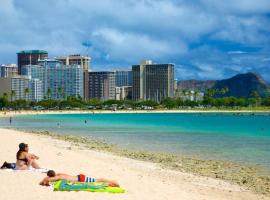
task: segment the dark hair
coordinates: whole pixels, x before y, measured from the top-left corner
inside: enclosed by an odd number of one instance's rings
[[[50,177],[54,177],[56,174],[54,170],[50,170],[47,172],[47,176]]]
[[[19,145],[19,149],[22,151],[24,151],[26,147],[27,147],[29,146],[25,143],[20,143]]]

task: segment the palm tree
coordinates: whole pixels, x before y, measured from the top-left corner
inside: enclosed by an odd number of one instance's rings
[[[194,92],[194,98],[195,102],[197,102],[197,98],[199,93],[196,89]]]
[[[256,107],[258,107],[258,104],[260,100],[260,96],[258,92],[255,90],[253,90],[250,95],[252,95],[250,96],[256,99]]]
[[[47,91],[47,95],[48,99],[51,99],[52,92],[50,88],[48,88]]]
[[[3,93],[3,97],[7,99],[8,97],[8,93]]]
[[[58,90],[58,96],[61,97],[63,98],[61,99],[65,99],[65,93],[63,88],[61,87],[59,87]]]
[[[11,100],[12,101],[13,101],[13,97],[17,96],[16,95],[16,91],[14,90],[12,90],[10,94]]]
[[[30,90],[29,88],[25,88],[24,92],[25,96],[25,99],[28,100],[29,100],[29,96]]]
[[[208,88],[210,89],[207,89],[207,94],[209,97],[213,97],[216,93],[216,90],[212,88]]]

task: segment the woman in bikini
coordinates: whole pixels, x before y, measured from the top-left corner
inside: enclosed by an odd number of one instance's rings
[[[24,143],[20,143],[19,146],[19,151],[17,152],[16,159],[17,157],[16,165],[16,169],[19,170],[25,170],[30,168],[28,167],[32,167],[36,169],[40,169],[40,168],[36,161],[39,157],[33,154],[28,153],[29,149],[28,145]]]

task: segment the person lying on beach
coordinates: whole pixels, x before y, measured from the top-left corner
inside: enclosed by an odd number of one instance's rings
[[[118,187],[120,186],[116,181],[104,179],[103,178],[99,179],[94,179],[96,178],[85,176],[87,175],[80,174],[76,176],[68,175],[69,174],[57,173],[56,175],[55,171],[51,170],[50,169],[47,173],[47,175],[40,183],[40,185],[45,186],[49,186],[49,182],[52,182],[60,180],[64,180],[72,182],[87,182],[85,183],[92,182],[103,182],[108,184],[108,186],[113,187]]]
[[[17,160],[16,163],[16,169],[19,170],[25,170],[30,168],[31,167],[35,168],[36,169],[40,169],[40,168],[36,161],[37,159],[38,161],[39,157],[33,154],[28,153],[29,149],[28,145],[24,143],[20,143],[19,146],[19,150],[16,155]]]

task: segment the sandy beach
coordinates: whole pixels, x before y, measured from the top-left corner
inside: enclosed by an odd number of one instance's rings
[[[33,110],[27,110],[7,111],[0,111],[0,117],[14,116],[21,115],[25,115],[46,114],[82,114],[93,113],[97,114],[100,113],[104,114],[109,113],[255,113],[253,112],[260,113],[266,113],[270,112],[270,110],[232,110],[212,109],[197,109],[199,110],[194,109],[190,109],[176,110],[177,109],[172,110],[168,110],[164,109],[165,110],[119,110],[115,111],[107,110],[41,110],[37,111]]]
[[[244,188],[225,181],[209,178],[197,176],[187,173],[165,169],[153,163],[135,160],[102,152],[87,149],[79,145],[75,146],[69,142],[56,139],[43,135],[36,135],[32,133],[26,133],[13,130],[4,129],[0,129],[0,161],[10,161],[14,162],[18,144],[22,142],[28,143],[30,147],[30,151],[40,156],[39,164],[43,167],[53,169],[57,171],[76,175],[80,173],[84,173],[99,178],[105,178],[117,180],[124,189],[126,189],[126,193],[122,194],[95,193],[83,192],[55,192],[49,187],[44,187],[37,185],[45,174],[39,172],[23,171],[17,171],[13,172],[0,170],[1,183],[0,188],[1,199],[95,199],[125,199],[129,200],[136,199],[147,199],[151,200],[166,199],[170,200],[177,199],[197,199],[218,200],[227,199],[270,199],[270,198],[265,196],[256,194]]]

